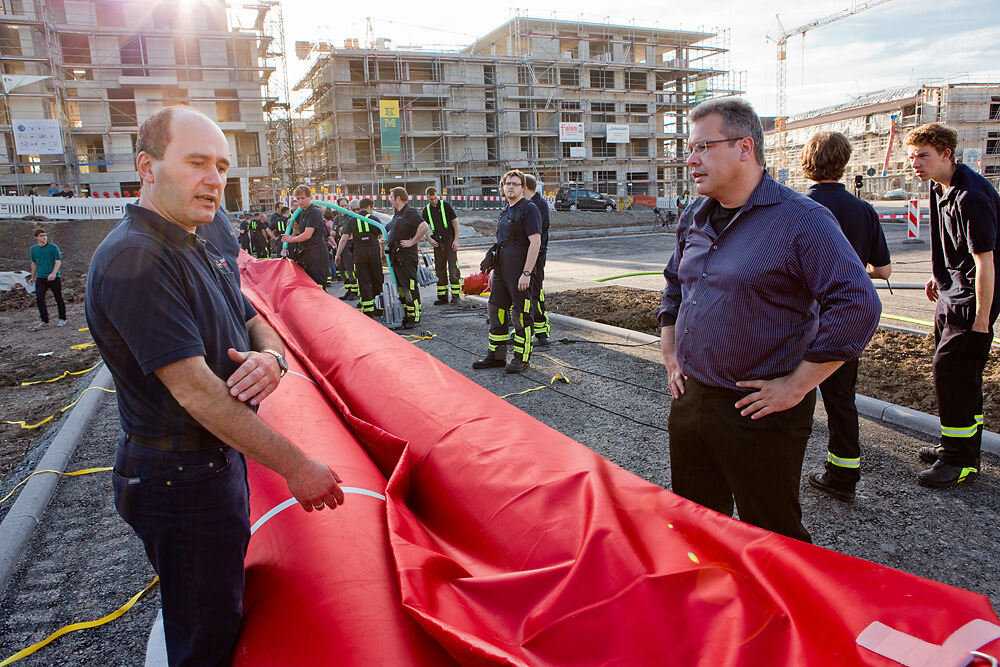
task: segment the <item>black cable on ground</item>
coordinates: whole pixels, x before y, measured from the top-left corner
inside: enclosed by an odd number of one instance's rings
[[[592,407],[609,413],[631,422],[664,432],[669,432],[666,428],[636,419],[628,415],[614,411],[606,407],[576,396],[563,392],[546,382],[542,382],[534,378],[520,374],[526,379],[546,387],[563,396],[580,402]],[[609,376],[604,376],[595,372],[577,368],[554,359],[546,355],[541,355],[559,365],[586,373],[599,376],[610,380],[628,384],[657,393],[669,395],[667,392],[663,392]],[[444,342],[473,356],[478,356],[478,353],[463,347],[438,334],[434,339]]]
[[[662,395],[671,396],[669,392],[658,390],[654,388],[611,376],[604,375],[597,372],[573,366],[567,363],[549,356],[540,352],[534,352],[538,355],[553,362],[560,366],[613,381],[632,386]]]
[[[626,347],[642,347],[654,344],[655,343],[659,343],[659,340],[647,342],[648,343],[621,343],[576,339],[564,338],[566,337],[554,341],[562,344],[583,343],[606,345]]]

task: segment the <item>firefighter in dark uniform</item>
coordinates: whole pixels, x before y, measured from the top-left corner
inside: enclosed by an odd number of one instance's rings
[[[419,213],[408,205],[408,193],[403,187],[396,187],[389,190],[390,201],[395,214],[390,224],[392,228],[389,233],[388,247],[401,301],[404,306],[404,317],[401,329],[412,329],[420,322],[421,308],[419,288],[417,284],[418,246],[420,240],[429,230],[427,223],[423,222]]]
[[[324,219],[320,208],[312,203],[312,192],[310,187],[306,185],[301,185],[295,188],[295,196],[302,211],[296,219],[302,232],[294,236],[282,235],[282,242],[301,244],[301,257],[299,261],[306,272],[321,288],[326,286],[329,273],[329,252],[326,241],[327,231]]]
[[[496,256],[493,270],[490,275],[490,294],[488,308],[490,322],[488,352],[484,359],[473,363],[473,369],[503,367],[507,373],[519,373],[528,367],[532,343],[532,331],[531,312],[533,272],[541,244],[541,224],[540,215],[536,206],[523,197],[524,175],[519,170],[510,170],[503,176],[501,187],[508,204],[498,218]],[[513,340],[514,356],[509,365],[505,362],[510,323],[514,325]]]
[[[932,276],[924,288],[928,299],[937,302],[934,331],[936,344],[932,367],[942,433],[939,446],[919,448],[919,459],[933,466],[919,473],[918,482],[924,486],[940,488],[974,480],[978,475],[983,425],[982,375],[989,355],[993,338],[992,328],[1000,311],[1000,292],[995,285],[1000,257],[1000,198],[988,181],[965,165],[956,165],[954,158],[958,134],[940,123],[932,123],[912,129],[904,141],[913,170],[921,180],[930,181]]]
[[[545,265],[550,223],[548,205],[541,193],[537,191],[538,187],[536,176],[530,174],[525,174],[525,189],[524,196],[535,205],[540,214],[541,224],[541,245],[533,273],[532,327],[535,338],[535,346],[545,346],[549,344],[550,326],[549,318],[545,309],[545,295],[543,286]]]
[[[457,262],[458,236],[458,225],[457,216],[449,203],[440,199],[434,187],[428,187],[425,191],[429,202],[422,212],[423,220],[428,223],[430,230],[430,242],[434,250],[435,268],[437,279],[437,299],[433,305],[443,305],[449,303],[449,287],[451,296],[451,303],[458,303],[461,291],[461,278]]]
[[[381,317],[385,312],[376,306],[375,296],[381,294],[383,280],[380,239],[381,231],[375,226],[352,217],[350,223],[338,244],[336,258],[338,265],[348,245],[353,243],[354,247],[353,255],[355,274],[360,294],[360,311],[373,318]],[[371,199],[365,198],[360,201],[360,214],[370,219],[375,217],[372,211],[373,203]]]
[[[353,224],[354,219],[346,213],[338,213],[333,220],[333,226],[338,237],[336,246],[341,259],[339,269],[344,282],[345,295],[340,298],[350,301],[357,299],[359,295],[354,263],[353,250],[353,244],[349,242],[343,250],[339,251],[340,241]],[[342,208],[348,208],[348,202],[346,198],[339,198],[336,204]]]

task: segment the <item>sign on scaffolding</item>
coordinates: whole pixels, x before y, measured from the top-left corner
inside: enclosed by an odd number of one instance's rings
[[[398,100],[379,100],[381,127],[381,143],[383,156],[394,154],[398,155],[402,153],[401,146],[399,121],[400,117]]]
[[[629,144],[630,136],[629,125],[625,124],[608,124],[606,127],[606,140],[608,144],[617,143]]]
[[[14,119],[12,123],[16,154],[24,155],[63,154],[62,136],[58,120],[53,119],[31,120],[18,120]]]
[[[580,122],[561,122],[559,125],[559,141],[563,143],[570,142],[582,142],[585,140],[584,123]]]

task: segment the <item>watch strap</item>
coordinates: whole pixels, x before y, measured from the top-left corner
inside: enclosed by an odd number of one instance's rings
[[[288,371],[288,366],[286,361],[283,356],[278,352],[272,349],[265,349],[260,351],[263,353],[267,353],[273,355],[277,360],[279,365],[280,373],[280,377],[283,377]]]

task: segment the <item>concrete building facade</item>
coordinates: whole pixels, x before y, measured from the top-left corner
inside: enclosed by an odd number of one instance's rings
[[[140,187],[133,161],[138,127],[149,116],[168,105],[185,102],[218,122],[228,139],[234,159],[225,192],[227,209],[245,209],[268,198],[271,186],[267,165],[265,106],[270,100],[265,91],[273,68],[264,60],[270,39],[263,29],[267,14],[276,2],[254,4],[246,27],[234,27],[232,10],[224,0],[199,0],[181,3],[158,0],[0,0],[0,53],[5,81],[0,119],[0,187],[6,193],[24,194],[31,185],[40,186],[42,195],[49,182],[71,185],[78,194],[132,192]],[[63,151],[38,154],[25,153],[25,128],[44,127],[46,119]]]
[[[348,40],[343,49],[326,46],[297,87],[311,92],[299,109],[310,121],[305,134],[304,161],[314,181],[346,193],[378,192],[402,183],[413,193],[433,184],[451,195],[496,195],[498,179],[508,168],[522,168],[539,174],[548,193],[569,182],[621,197],[633,194],[668,195],[683,187],[688,110],[705,98],[738,93],[728,66],[727,32],[695,32],[545,19],[515,18],[458,52],[394,50],[382,40],[361,49],[356,40]],[[399,152],[390,152],[382,146],[380,101],[399,104]]]
[[[922,195],[926,188],[912,173],[907,161],[903,141],[908,131],[923,123],[941,122],[956,130],[960,137],[955,157],[997,183],[1000,179],[1000,83],[946,83],[905,87],[867,94],[849,102],[789,117],[787,125],[786,156],[787,174],[784,181],[792,187],[803,191],[809,184],[800,167],[801,149],[812,134],[821,131],[837,131],[847,135],[854,149],[843,179],[852,185],[858,174],[864,180],[863,197],[878,199],[889,190],[902,189],[911,194]],[[769,164],[777,163],[777,135],[771,130],[765,134],[765,156]]]

